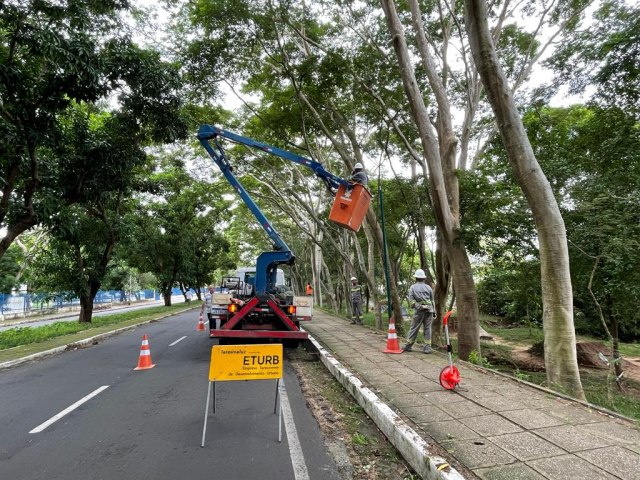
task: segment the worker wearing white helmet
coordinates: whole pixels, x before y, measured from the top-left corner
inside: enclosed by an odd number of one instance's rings
[[[349,179],[350,182],[364,185],[366,187],[368,184],[368,178],[363,166],[362,163],[358,162],[354,166],[353,170]]]
[[[355,324],[362,325],[361,315],[362,317],[362,295],[361,286],[359,285],[356,277],[351,277],[351,286],[350,295],[351,303],[352,317],[351,324]]]
[[[435,311],[433,292],[430,286],[425,283],[426,275],[423,269],[417,269],[414,274],[415,282],[410,288],[408,293],[408,297],[411,306],[415,311],[407,339],[407,343],[402,347],[403,351],[412,351],[412,346],[415,342],[421,326],[424,328],[424,338],[425,344],[423,348],[423,352],[428,354],[432,352],[431,347],[431,329]]]

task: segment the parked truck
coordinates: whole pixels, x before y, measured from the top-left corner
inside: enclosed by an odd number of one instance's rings
[[[295,296],[279,274],[281,265],[293,265],[296,259],[293,253],[235,176],[222,145],[223,139],[262,151],[310,168],[336,195],[329,219],[342,227],[358,232],[369,206],[371,195],[365,186],[352,183],[327,171],[321,163],[255,140],[209,125],[201,125],[197,137],[214,162],[245,203],[274,244],[274,250],[262,253],[258,256],[255,267],[239,269],[235,276],[224,277],[212,297],[212,306],[209,321],[210,337],[219,339],[221,343],[252,340],[277,341],[289,346],[295,346],[308,338],[307,332],[300,329],[300,322],[311,321],[313,313],[313,302],[311,296]]]

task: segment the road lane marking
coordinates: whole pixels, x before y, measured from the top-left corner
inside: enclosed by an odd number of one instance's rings
[[[281,381],[281,405],[283,412],[284,421],[289,447],[295,480],[309,480],[309,473],[304,458],[292,413],[283,378]]]
[[[109,387],[109,385],[105,385],[107,386],[102,386],[97,389],[76,402],[40,425],[29,432],[30,434],[42,432],[46,428],[60,419],[77,408]]]
[[[188,337],[186,336],[184,336],[182,337],[170,344],[169,345],[169,346],[173,346],[175,345],[186,338]]]

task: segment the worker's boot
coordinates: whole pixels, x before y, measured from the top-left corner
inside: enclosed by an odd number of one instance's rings
[[[352,318],[351,320],[351,324],[356,324],[356,322],[355,318]]]

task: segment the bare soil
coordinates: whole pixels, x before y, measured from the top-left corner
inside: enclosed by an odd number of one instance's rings
[[[308,407],[314,415],[323,434],[327,448],[332,455],[339,471],[341,480],[414,480],[419,478],[397,452],[362,409],[324,367],[317,355],[300,348],[287,352],[288,359],[297,373]]]

